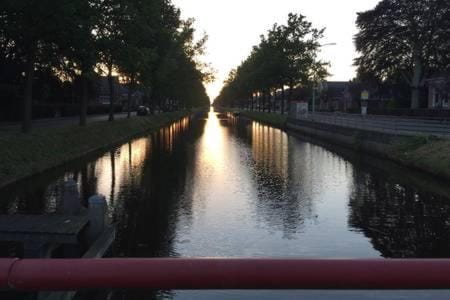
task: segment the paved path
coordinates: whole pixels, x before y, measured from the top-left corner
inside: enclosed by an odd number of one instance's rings
[[[79,121],[79,117],[77,115],[76,117],[58,118],[46,119],[34,120],[32,124],[33,128],[45,128],[60,127],[72,125],[77,125]],[[9,122],[0,122],[0,131],[19,131],[21,127],[21,122],[16,122],[13,123]],[[88,122],[108,121],[108,114],[104,115],[92,115],[88,116]],[[115,119],[123,119],[127,117],[127,113],[117,113],[114,115]],[[136,116],[136,112],[132,112],[132,116]]]

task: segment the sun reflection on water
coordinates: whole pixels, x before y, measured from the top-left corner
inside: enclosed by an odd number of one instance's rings
[[[201,156],[203,161],[210,167],[221,167],[224,161],[224,149],[225,143],[224,141],[225,137],[225,133],[223,128],[220,123],[220,118],[219,120],[218,115],[211,110],[208,117],[205,127],[204,137],[203,137],[201,145]]]

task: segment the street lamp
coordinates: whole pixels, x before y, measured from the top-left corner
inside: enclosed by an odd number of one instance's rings
[[[312,104],[312,112],[314,115],[315,111],[315,104],[316,92],[315,94],[316,86],[316,71],[314,74],[313,83],[313,87]],[[327,43],[325,44],[319,45],[319,48],[327,46],[331,46],[338,45],[335,43]],[[315,55],[314,58],[313,64],[315,65]]]

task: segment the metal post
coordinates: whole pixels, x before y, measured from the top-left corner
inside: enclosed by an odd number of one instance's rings
[[[101,234],[104,230],[106,218],[107,204],[105,196],[99,195],[95,195],[90,197],[88,201],[89,205],[88,213],[89,221],[89,225],[87,233],[87,239],[89,244],[92,244]]]
[[[312,103],[312,112],[314,115],[315,111],[315,96],[316,98],[315,91],[315,84],[316,84],[314,80],[313,88]]]
[[[72,180],[69,180],[64,183],[63,200],[63,214],[66,215],[78,215],[80,212],[81,208],[81,204],[80,197],[78,189],[78,183],[75,181],[71,179]]]

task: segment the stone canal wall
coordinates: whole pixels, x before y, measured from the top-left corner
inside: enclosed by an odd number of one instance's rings
[[[357,130],[326,124],[292,119],[288,119],[286,126],[286,128],[308,135],[349,147],[355,150],[368,152],[369,153],[388,157],[388,153],[392,145],[400,141],[402,137],[395,135],[361,130]]]
[[[446,180],[450,180],[450,140],[446,139],[442,139],[432,136],[403,136],[399,135],[351,128],[294,119],[288,119],[286,123],[286,128],[292,130],[337,144],[351,148],[355,150],[375,155],[430,174]]]

